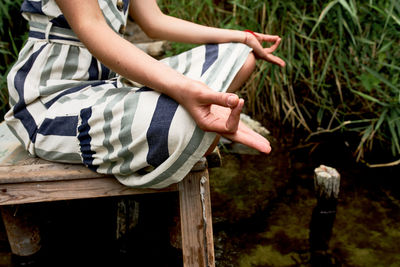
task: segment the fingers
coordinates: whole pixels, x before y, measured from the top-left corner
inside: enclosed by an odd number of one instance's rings
[[[263,41],[268,42],[276,42],[279,38],[280,40],[280,37],[276,35],[271,35],[261,34],[256,35]]]
[[[216,92],[211,90],[204,90],[199,97],[199,101],[203,104],[210,105],[215,104],[220,106],[232,108],[236,107],[239,102],[239,98],[238,98],[237,94]]]
[[[231,140],[236,142],[241,143],[247,146],[255,149],[261,152],[266,154],[270,153],[271,149],[271,147],[269,141],[265,138],[259,134],[250,129],[242,123],[239,123],[239,127],[237,131],[233,134],[221,134],[225,137]]]
[[[242,99],[240,99],[238,104],[237,104],[235,108],[232,109],[230,114],[228,118],[226,123],[226,127],[229,132],[235,132],[237,131],[240,120],[240,114],[242,110],[244,104],[244,100]]]
[[[257,33],[257,39],[253,36],[248,40],[247,44],[253,48],[253,51],[258,58],[261,58],[279,66],[283,67],[285,66],[285,62],[280,58],[276,56],[272,55],[272,54],[279,46],[282,40],[279,36],[275,35],[268,35]],[[273,43],[270,47],[264,48],[261,43],[265,41]]]
[[[266,60],[267,60],[272,63],[282,67],[284,67],[286,63],[280,58],[271,54],[267,54],[266,56]]]
[[[272,53],[277,49],[281,42],[281,38],[278,38],[271,47],[265,49],[268,53]]]
[[[238,99],[236,95],[221,93],[210,94],[208,93],[203,96],[201,101],[208,101],[216,104],[202,104],[198,114],[197,112],[193,113],[197,123],[200,128],[206,131],[210,131],[215,132],[227,138],[258,150],[264,153],[269,153],[271,150],[270,144],[267,139],[250,129],[240,122],[240,116],[244,103],[244,99]],[[230,106],[236,103],[235,107],[228,108],[225,106]]]
[[[238,130],[238,126],[240,121],[240,116],[242,109],[244,105],[244,100],[240,99],[235,107],[231,109],[224,107],[216,105],[212,105],[211,112],[207,115],[206,120],[206,129],[202,129],[204,130],[213,131],[222,134],[234,133]]]
[[[267,154],[271,152],[271,147],[269,141],[261,135],[255,132],[251,129],[246,126],[243,123],[239,123],[239,128],[236,135],[237,139],[236,142],[238,142]]]

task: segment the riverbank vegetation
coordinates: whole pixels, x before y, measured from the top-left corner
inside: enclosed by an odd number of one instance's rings
[[[246,100],[246,111],[257,118],[267,118],[276,125],[283,125],[295,129],[303,145],[318,143],[318,138],[328,134],[339,134],[349,146],[357,160],[365,160],[376,151],[385,155],[382,159],[395,161],[400,155],[400,3],[396,0],[374,0],[292,1],[233,0],[229,1],[215,0],[198,1],[192,0],[165,0],[160,2],[163,10],[172,15],[207,25],[243,30],[248,29],[282,36],[283,41],[277,54],[287,62],[285,70],[267,63],[258,62],[257,71],[240,93]],[[5,77],[10,65],[15,59],[17,51],[25,37],[26,28],[21,19],[15,19],[15,9],[22,1],[5,0],[0,5],[0,86],[1,109],[5,111],[7,98]],[[172,43],[170,54],[175,54],[192,46]]]
[[[396,159],[400,154],[400,3],[394,0],[374,1],[335,0],[331,1],[266,1],[258,0],[226,1],[202,1],[166,0],[164,7],[170,14],[204,24],[236,29],[250,29],[254,31],[280,35],[283,39],[278,55],[286,60],[287,67],[283,70],[268,63],[260,63],[255,74],[241,93],[247,99],[247,111],[257,117],[266,117],[295,129],[303,136],[303,144],[310,143],[327,133],[339,133],[345,137],[357,160],[362,160],[373,151],[379,151],[388,155],[386,159]],[[176,43],[173,48],[177,51],[185,47]]]

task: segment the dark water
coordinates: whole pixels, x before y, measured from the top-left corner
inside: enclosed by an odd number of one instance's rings
[[[400,174],[400,168],[371,169],[356,163],[346,147],[332,141],[329,145],[323,145],[310,154],[310,149],[277,148],[270,156],[244,155],[224,155],[224,167],[211,171],[213,190],[214,235],[216,240],[216,255],[218,262],[217,266],[392,266],[400,266],[400,189],[398,181]],[[321,163],[336,168],[341,175],[341,189],[337,206],[337,212],[327,250],[321,251],[322,259],[318,259],[310,253],[310,223],[313,210],[317,203],[314,191],[313,172]]]
[[[329,147],[319,148],[310,153],[310,149],[293,149],[274,142],[274,151],[270,156],[234,154],[222,149],[223,167],[211,169],[212,203],[216,266],[312,266],[309,239],[311,215],[317,203],[314,192],[313,177],[314,168],[322,164],[337,168],[341,176],[341,187],[336,214],[328,249],[322,252],[325,262],[317,266],[400,266],[400,191],[397,181],[400,177],[398,167],[382,169],[370,169],[354,162],[351,155],[341,146],[331,143]],[[170,214],[177,214],[176,194],[167,194],[134,198],[140,205],[139,224],[120,240],[115,241],[115,206],[119,198],[65,201],[32,205],[41,222],[43,248],[38,257],[40,264],[35,266],[181,266],[181,256],[179,250],[170,245],[169,231],[174,224],[174,217]],[[10,252],[4,230],[0,227],[0,266],[13,266]],[[336,152],[328,154],[334,148]]]

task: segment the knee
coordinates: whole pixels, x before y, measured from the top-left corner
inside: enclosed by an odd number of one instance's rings
[[[250,77],[250,75],[254,72],[256,65],[256,60],[254,55],[253,52],[250,52],[246,60],[237,74],[231,84],[227,90],[227,92],[233,93],[237,91]]]
[[[255,56],[253,52],[250,52],[242,68],[241,67],[241,71],[249,77],[255,70],[256,65],[256,61]]]

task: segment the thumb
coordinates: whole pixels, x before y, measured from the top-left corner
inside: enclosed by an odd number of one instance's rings
[[[199,97],[199,101],[203,104],[205,104],[209,105],[214,104],[225,107],[234,108],[238,105],[239,101],[239,97],[235,94],[229,93],[224,93],[212,91],[210,90],[211,91],[206,91],[202,93],[203,94]]]

